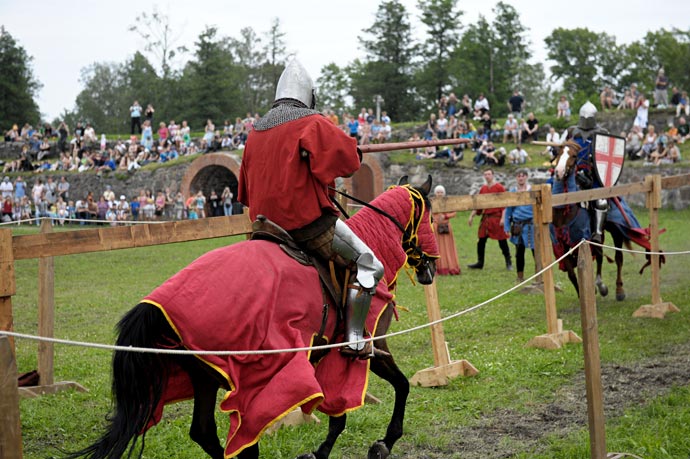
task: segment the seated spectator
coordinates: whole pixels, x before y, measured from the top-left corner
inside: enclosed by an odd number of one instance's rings
[[[158,132],[157,130],[158,136],[158,140],[160,145],[165,145],[168,143],[169,137],[169,129],[166,125],[165,122],[160,122],[159,125]]]
[[[643,154],[642,149],[642,144],[644,136],[639,127],[640,126],[633,126],[629,133],[626,136],[624,131],[621,135],[626,138],[626,156],[631,160],[636,160],[640,158]]]
[[[670,101],[670,106],[675,107],[679,104],[680,100],[681,94],[677,87],[675,86],[673,87],[672,88],[672,95]]]
[[[475,156],[474,161],[476,167],[478,167],[486,164],[493,165],[503,165],[505,161],[505,150],[502,146],[503,152],[502,150],[503,155],[496,151],[496,147],[494,145],[492,141],[485,141],[478,150]]]
[[[530,139],[536,141],[538,140],[538,131],[539,127],[538,120],[531,111],[527,119],[522,127],[521,138],[523,144]]]
[[[0,220],[4,223],[8,223],[13,221],[14,215],[13,203],[13,199],[11,195],[4,196],[2,203],[2,207],[0,216]]]
[[[381,127],[379,133],[379,141],[382,142],[387,142],[391,139],[392,132],[390,124],[383,120],[381,122]]]
[[[571,112],[569,103],[565,95],[561,95],[559,101],[557,105],[557,118],[565,118],[566,120],[570,119]]]
[[[688,98],[688,94],[687,91],[682,91],[678,104],[676,106],[676,117],[680,117],[681,111],[685,113],[686,116],[690,116],[690,102]]]
[[[83,132],[82,140],[85,145],[90,147],[96,144],[98,141],[95,131],[93,127],[90,123],[87,123],[85,128]]]
[[[613,109],[615,94],[610,86],[605,86],[600,95],[600,101],[603,112],[607,109]]]
[[[483,128],[479,128],[476,132],[475,136],[472,139],[472,147],[474,151],[478,151],[489,139],[488,135]]]
[[[617,110],[625,109],[631,109],[629,110],[635,109],[636,101],[632,94],[630,89],[626,89],[624,92],[624,95],[621,101],[618,105]]]
[[[651,155],[657,148],[658,137],[655,131],[654,125],[650,125],[647,133],[644,139],[642,150],[643,156],[646,161],[650,161]]]
[[[503,136],[503,143],[507,143],[507,139],[510,137],[516,144],[519,143],[519,139],[518,132],[519,126],[517,121],[514,117],[512,113],[507,115],[508,116],[506,121],[504,125]]]
[[[684,117],[679,118],[679,123],[677,127],[678,131],[677,138],[675,139],[677,143],[683,143],[690,138],[690,126]]]
[[[661,162],[663,163],[665,161],[670,164],[679,162],[681,159],[681,153],[676,141],[670,140],[668,145],[666,158]]]
[[[10,129],[5,133],[4,138],[6,142],[15,142],[20,140],[20,135],[18,127],[15,123],[11,129]]]
[[[514,165],[523,164],[530,159],[528,154],[526,150],[522,146],[519,142],[515,149],[511,150],[508,156],[510,163]]]
[[[554,127],[547,124],[546,126],[549,130],[546,136],[546,142],[551,143],[558,144],[562,143],[561,137]],[[556,153],[557,147],[548,145],[540,154],[543,155],[548,155],[553,158]],[[562,137],[565,138],[565,136]]]
[[[485,113],[490,111],[490,108],[488,100],[485,97],[483,93],[480,93],[477,100],[475,101],[473,115],[473,120],[480,120]]]
[[[461,103],[460,112],[462,117],[469,117],[472,112],[472,99],[466,94],[464,94],[462,98]]]

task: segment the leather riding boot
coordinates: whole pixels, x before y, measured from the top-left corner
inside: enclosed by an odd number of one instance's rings
[[[345,340],[349,342],[360,341],[366,338],[365,333],[365,325],[372,299],[373,293],[364,289],[356,282],[348,288],[347,297],[347,302],[345,312]],[[371,357],[372,342],[358,342],[342,347],[340,350],[343,355],[365,359]]]
[[[477,246],[477,257],[478,261],[476,263],[467,265],[469,269],[483,269],[485,255],[486,239],[479,239]]]

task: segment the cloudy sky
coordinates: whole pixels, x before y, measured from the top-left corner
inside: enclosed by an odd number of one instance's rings
[[[342,66],[363,55],[357,40],[362,31],[372,25],[380,2],[371,0],[301,0],[297,1],[267,0],[250,1],[220,0],[199,1],[167,0],[148,2],[129,0],[104,1],[74,0],[33,0],[29,2],[16,0],[0,0],[0,22],[33,59],[34,76],[44,85],[37,98],[41,111],[50,121],[64,110],[73,108],[75,99],[81,88],[80,71],[94,62],[123,62],[143,46],[142,38],[127,29],[144,10],[152,11],[154,6],[169,17],[178,44],[185,44],[193,50],[195,40],[206,25],[216,26],[221,35],[239,37],[239,29],[250,26],[260,37],[268,31],[274,18],[279,17],[289,51],[295,53],[315,79],[324,65],[333,62]],[[505,0],[519,12],[522,24],[528,28],[535,60],[544,61],[546,54],[543,40],[555,28],[585,27],[597,32],[606,32],[616,37],[619,44],[640,40],[649,31],[674,27],[686,30],[690,27],[690,3],[686,0],[665,0],[657,3],[639,0],[581,0],[577,1],[543,0]],[[476,21],[480,14],[492,20],[493,1],[458,2],[464,13],[462,23],[467,24]],[[401,0],[411,14],[413,33],[420,37],[423,31],[418,19],[417,0]]]

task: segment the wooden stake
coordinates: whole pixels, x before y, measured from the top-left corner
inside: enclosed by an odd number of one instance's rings
[[[8,337],[4,336],[0,336],[0,458],[5,459],[22,459],[23,455],[19,402],[17,391],[17,370],[12,346]]]
[[[601,373],[595,291],[593,277],[591,250],[589,244],[584,244],[579,248],[578,263],[578,275],[580,291],[581,318],[584,350],[586,387],[591,455],[592,459],[606,459],[605,421],[603,405],[603,391],[601,379]]]

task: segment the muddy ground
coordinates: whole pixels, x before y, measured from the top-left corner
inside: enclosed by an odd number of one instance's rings
[[[459,457],[466,459],[497,459],[511,458],[517,453],[534,447],[541,438],[551,434],[565,435],[587,426],[587,406],[584,371],[570,385],[561,389],[556,395],[557,402],[534,407],[528,415],[510,410],[500,410],[482,417],[480,425],[460,428],[454,433],[458,441],[447,450],[422,449],[403,451],[399,448],[391,457],[402,459],[444,459]],[[606,419],[620,416],[628,408],[642,405],[648,400],[667,394],[673,386],[690,385],[690,343],[686,343],[652,360],[644,361],[629,366],[615,365],[602,365],[602,376]]]

